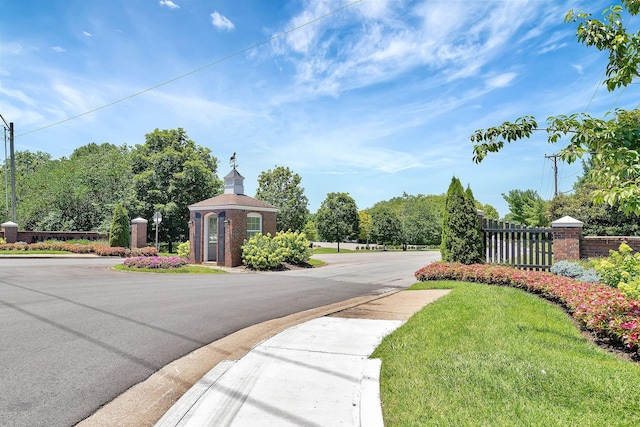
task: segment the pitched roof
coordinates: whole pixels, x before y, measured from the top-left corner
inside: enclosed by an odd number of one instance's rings
[[[270,211],[277,211],[278,208],[266,202],[255,199],[246,195],[234,194],[223,194],[218,196],[198,202],[189,206],[189,210],[202,210],[210,208],[226,208],[239,209],[248,208],[253,210]]]

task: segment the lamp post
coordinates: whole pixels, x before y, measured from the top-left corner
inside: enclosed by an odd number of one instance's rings
[[[160,224],[162,220],[162,216],[161,212],[157,211],[156,210],[153,217],[153,221],[155,225],[155,246],[157,251],[158,249],[158,232],[159,224]]]

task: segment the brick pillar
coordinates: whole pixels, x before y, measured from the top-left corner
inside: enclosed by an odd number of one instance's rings
[[[4,238],[7,243],[13,243],[17,242],[18,230],[18,225],[13,222],[6,222],[0,225],[4,233]]]
[[[147,227],[148,221],[140,217],[131,220],[131,249],[139,248],[143,248],[147,246]]]
[[[580,242],[582,235],[583,223],[580,221],[568,216],[566,216],[552,222],[553,234],[553,251],[554,263],[563,260],[568,260],[575,261],[580,259]]]

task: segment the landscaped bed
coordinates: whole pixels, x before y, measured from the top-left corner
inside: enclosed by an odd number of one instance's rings
[[[152,257],[135,257],[127,258],[122,265],[114,266],[114,269],[121,271],[148,272],[159,273],[174,273],[197,274],[222,274],[227,273],[223,270],[204,266],[199,266],[189,265],[189,261],[187,258],[174,256],[156,256]]]
[[[640,399],[636,390],[640,380],[640,365],[601,349],[583,335],[577,323],[566,312],[599,313],[603,301],[614,302],[612,318],[620,325],[628,323],[627,317],[633,315],[637,302],[621,300],[616,290],[596,285],[592,287],[547,273],[524,272],[510,268],[486,265],[470,266],[438,263],[418,271],[415,276],[430,280],[414,285],[412,289],[452,289],[451,293],[426,307],[384,340],[372,356],[383,360],[381,376],[381,395],[386,426],[436,425],[441,426],[547,426],[619,426],[640,425]],[[611,330],[603,327],[600,313],[589,324],[603,332]],[[626,341],[619,337],[628,350],[635,351],[630,335]],[[566,309],[543,299],[539,296],[561,303]],[[592,319],[589,315],[580,319]]]
[[[65,253],[88,254],[93,254],[101,256],[118,256],[122,257],[153,256],[157,255],[157,250],[153,247],[149,247],[132,249],[121,247],[112,247],[105,243],[74,243],[53,241],[51,242],[43,242],[30,244],[22,243],[8,243],[0,244],[0,255],[5,254],[39,253],[39,254],[50,253]]]

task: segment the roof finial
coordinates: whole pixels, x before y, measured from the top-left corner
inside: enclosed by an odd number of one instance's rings
[[[237,165],[236,164],[236,152],[234,152],[230,159],[230,166],[231,166],[233,170],[235,170]]]

